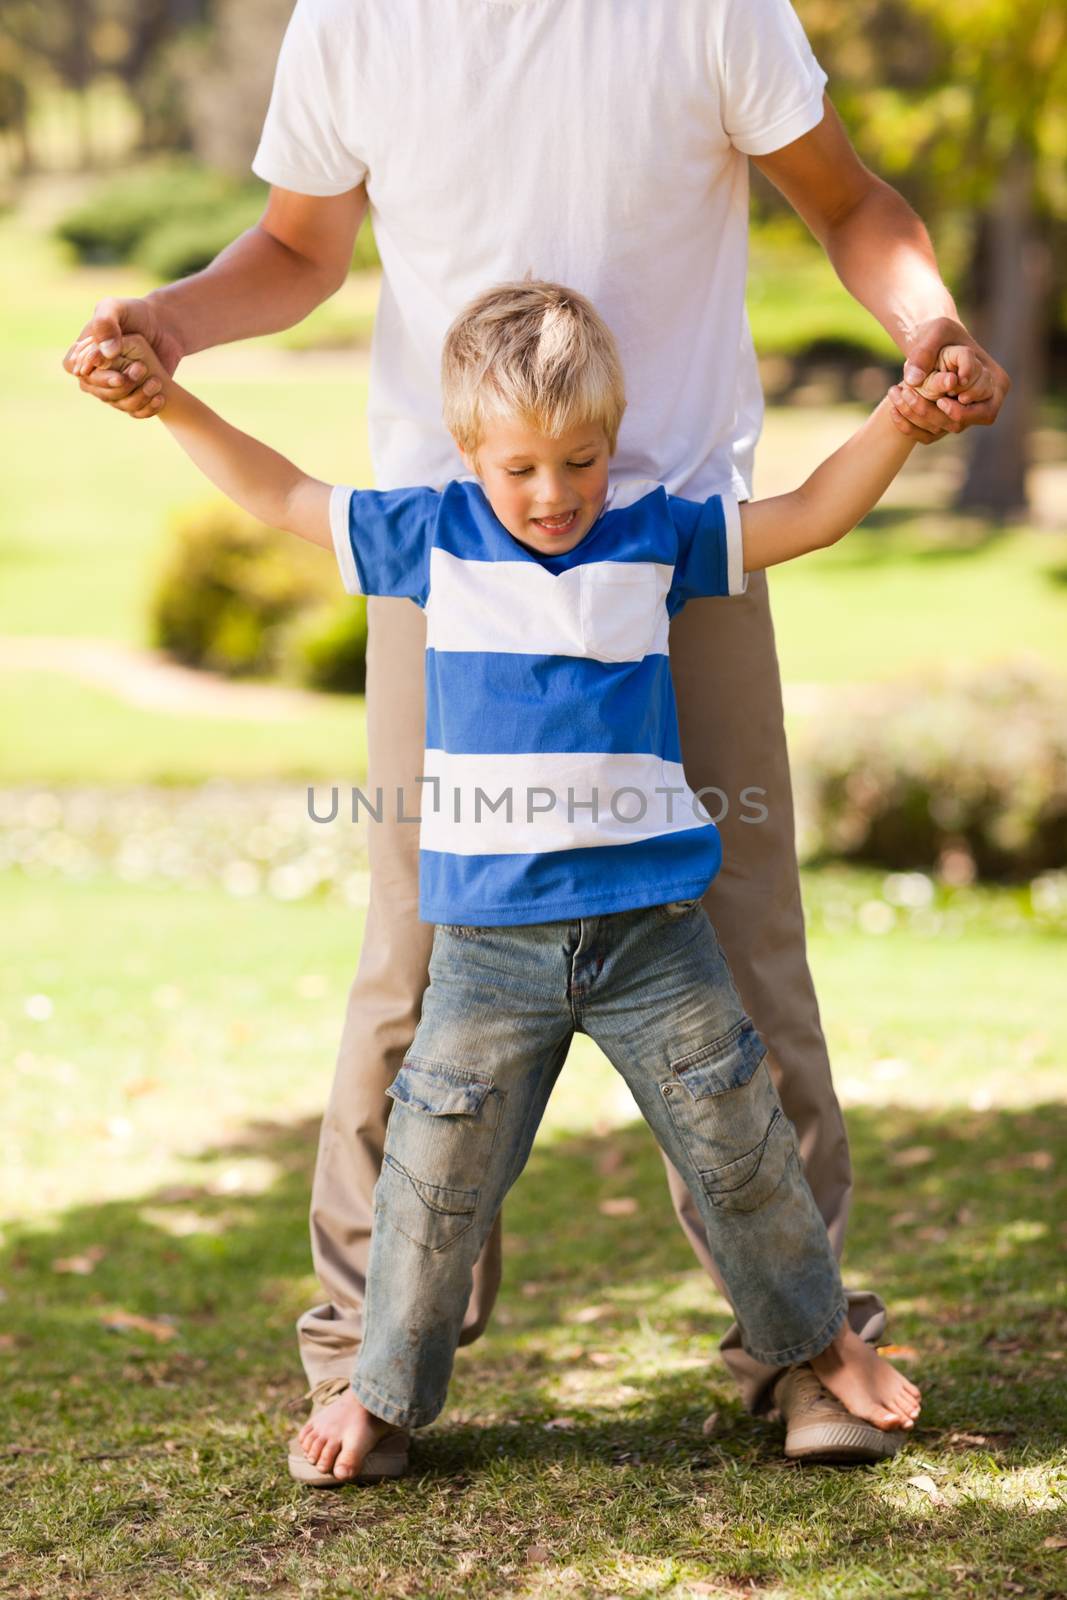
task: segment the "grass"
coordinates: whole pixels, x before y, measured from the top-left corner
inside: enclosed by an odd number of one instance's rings
[[[370,1492],[302,1493],[285,1476],[280,1447],[301,1409],[291,1321],[316,1293],[307,1265],[306,1206],[315,1134],[359,937],[359,914],[326,901],[290,904],[97,880],[3,878],[5,949],[1,1041],[12,1063],[3,1115],[0,1341],[7,1363],[0,1533],[1,1591],[24,1600],[249,1596],[554,1596],[991,1597],[1062,1594],[1063,1460],[1062,1190],[1053,1165],[1067,1134],[1056,1078],[1067,1047],[1067,1017],[1052,1002],[1063,966],[1063,932],[1034,918],[1020,892],[943,892],[939,926],[902,911],[888,932],[863,934],[863,909],[887,888],[873,875],[837,872],[807,878],[813,964],[846,1103],[858,1178],[848,1263],[853,1282],[876,1281],[894,1308],[893,1339],[911,1347],[927,1401],[920,1433],[896,1461],[862,1472],[791,1469],[781,1460],[776,1430],[741,1413],[713,1351],[728,1318],[671,1222],[658,1158],[602,1057],[579,1040],[526,1175],[506,1207],[507,1280],[490,1334],[461,1355],[449,1412],[419,1439],[414,1477]],[[156,1328],[108,1330],[118,1311],[143,1317]],[[602,1199],[627,1199],[628,1215],[604,1215]]]

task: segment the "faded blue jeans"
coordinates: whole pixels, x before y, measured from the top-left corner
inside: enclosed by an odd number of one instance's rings
[[[743,1010],[711,924],[699,901],[679,902],[574,921],[487,928],[437,926],[420,1022],[408,1054],[388,1093],[393,1101],[375,1202],[363,1341],[352,1380],[353,1391],[370,1412],[397,1426],[422,1427],[440,1414],[445,1401],[476,1259],[509,1189],[521,1173],[574,1032],[589,1033],[625,1079],[643,1115],[694,1196],[740,1328],[745,1351],[772,1368],[805,1361],[827,1347],[846,1319],[846,1302],[828,1234],[800,1167],[795,1135],[782,1110],[764,1058],[766,1049]]]

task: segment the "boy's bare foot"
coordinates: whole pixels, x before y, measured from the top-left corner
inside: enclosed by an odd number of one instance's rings
[[[817,1356],[811,1358],[810,1365],[824,1386],[844,1405],[848,1412],[885,1431],[912,1429],[921,1409],[921,1396],[917,1387],[857,1335],[846,1323],[829,1347]]]
[[[357,1477],[366,1458],[385,1437],[398,1431],[395,1426],[371,1414],[349,1388],[317,1413],[301,1429],[298,1439],[306,1457],[320,1472],[331,1473],[338,1481],[347,1481]]]

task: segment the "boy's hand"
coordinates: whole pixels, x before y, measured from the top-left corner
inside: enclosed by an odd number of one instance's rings
[[[900,391],[902,404],[893,404],[890,415],[898,431],[926,445],[949,433],[959,433],[971,426],[992,425],[1011,387],[1011,380],[991,355],[974,341],[962,324],[948,318],[939,318],[918,329],[908,349]],[[927,397],[926,387],[937,372],[946,356],[951,356],[951,369],[959,381],[956,389]]]
[[[105,299],[96,306],[93,316],[63,359],[64,370],[77,376],[81,390],[136,418],[150,418],[161,408],[151,406],[151,400],[162,392],[158,378],[149,379],[143,363],[136,362],[124,371],[114,370],[113,353],[119,353],[124,337],[140,333],[156,353],[165,374],[173,374],[184,352],[174,334],[163,323],[151,298]],[[85,359],[92,350],[92,359]]]
[[[168,375],[153,347],[141,333],[127,333],[117,340],[108,340],[108,348],[116,353],[104,355],[102,346],[92,339],[83,340],[71,351],[69,371],[81,380],[94,371],[113,372],[128,383],[138,385],[142,396],[137,409],[127,414],[140,418],[156,415],[165,403]]]
[[[930,443],[937,435],[930,434],[923,424],[929,403],[934,403],[945,416],[944,431],[959,433],[969,424],[960,418],[965,408],[972,405],[984,406],[994,399],[996,388],[994,376],[970,346],[955,345],[942,347],[933,370],[917,388],[905,382],[890,387],[889,397],[894,424],[902,431]]]

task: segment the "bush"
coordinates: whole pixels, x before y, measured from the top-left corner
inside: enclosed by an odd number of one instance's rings
[[[237,197],[211,210],[176,216],[150,232],[138,245],[136,261],[160,281],[169,282],[202,270],[230,243],[259,220],[264,210],[264,195],[260,192]]]
[[[86,202],[64,216],[56,226],[56,235],[73,248],[82,262],[105,263],[135,261],[164,282],[201,270],[229,243],[259,219],[266,205],[267,189],[260,181],[239,180],[187,158],[167,158],[147,163],[98,187]],[[380,264],[369,220],[359,231],[353,253],[353,270],[368,270]]]
[[[295,623],[287,636],[285,651],[287,673],[308,687],[333,692],[364,692],[366,681],[367,621],[365,600],[361,597],[349,597],[333,605],[322,608]]]
[[[243,202],[247,209],[251,196],[258,195],[261,207],[265,192],[262,185],[243,184],[189,160],[167,159],[148,163],[95,189],[88,201],[63,217],[56,227],[56,235],[73,247],[81,260],[91,262],[125,262],[136,256],[142,248],[147,248],[155,231],[192,219],[206,220],[232,211],[235,203]]]
[[[337,575],[327,553],[260,524],[225,502],[214,502],[183,513],[175,523],[175,546],[159,576],[150,603],[153,641],[185,664],[235,675],[276,671],[283,655],[286,629],[296,615],[321,603],[336,591]]]
[[[935,870],[951,878],[1025,879],[1067,863],[1067,682],[1020,669],[986,673],[979,677],[865,690],[848,714],[836,713],[803,742],[802,774],[811,805],[818,853],[903,870]]]

